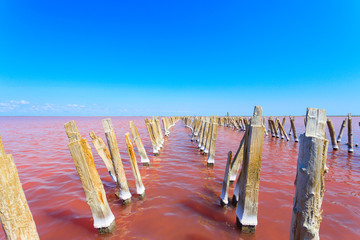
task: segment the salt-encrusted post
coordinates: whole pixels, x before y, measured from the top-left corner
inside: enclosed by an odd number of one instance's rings
[[[153,154],[156,156],[160,155],[159,154],[160,146],[159,148],[155,139],[155,136],[154,135],[149,121],[147,121],[147,118],[145,121],[149,136],[151,142],[153,147]]]
[[[167,136],[168,137],[170,133],[168,123],[167,125],[166,117],[163,117],[162,120],[164,126],[164,130],[165,136]]]
[[[109,206],[104,188],[98,173],[96,169],[91,150],[91,148],[86,139],[82,139],[74,121],[70,121],[64,125],[69,141],[68,147],[70,151],[79,176],[85,193],[87,203],[90,207],[94,221],[94,226],[98,231],[100,233],[104,233],[111,232],[115,224],[115,218]]]
[[[295,182],[295,188],[296,186],[292,215],[290,233],[290,240],[314,239],[319,239],[319,231],[321,219],[321,208],[324,192],[324,175],[327,171],[326,162],[328,144],[328,140],[325,138],[326,124],[326,111],[322,109],[308,108],[306,116],[306,129],[305,134],[300,135],[300,140],[299,153],[297,163],[297,172]]]
[[[295,117],[290,117],[291,128],[292,130],[294,141],[297,142],[299,141],[297,135],[296,129],[294,121]]]
[[[213,166],[214,164],[215,152],[216,146],[217,134],[218,128],[218,124],[214,121],[212,125],[212,131],[210,137],[211,138],[210,147],[209,153],[207,161],[207,166]]]
[[[155,121],[150,121],[150,126],[154,136],[156,142],[158,147],[158,150],[162,149],[163,145],[162,146],[162,141],[159,134],[157,125],[156,125]]]
[[[156,116],[155,123],[157,127],[158,132],[161,143],[162,146],[164,143],[164,138],[162,133],[160,121],[158,116],[157,118]]]
[[[337,144],[336,139],[335,132],[332,120],[329,117],[327,120],[327,124],[330,135],[330,137],[333,149],[336,150],[340,149],[339,148]]]
[[[200,151],[203,151],[205,148],[207,138],[208,136],[208,132],[210,128],[211,131],[210,127],[210,123],[209,119],[206,119],[205,123],[205,127],[204,130],[201,144],[200,149]]]
[[[6,154],[0,137],[0,218],[2,227],[4,230],[6,239],[39,239],[39,237],[33,217],[28,205],[19,177],[15,163],[11,154]]]
[[[245,139],[244,152],[244,157],[240,177],[240,184],[239,199],[236,211],[237,225],[245,232],[250,232],[255,231],[257,223],[258,197],[260,177],[261,162],[264,136],[264,128],[262,122],[262,108],[259,106],[255,106],[254,113],[249,126],[249,136]]]
[[[137,193],[141,199],[144,198],[145,194],[145,188],[142,182],[141,177],[136,160],[136,158],[132,142],[131,141],[129,135],[129,133],[125,133],[125,138],[127,146],[129,156],[135,180],[136,187],[137,191]]]
[[[222,191],[220,197],[220,202],[221,206],[227,206],[228,204],[228,198],[229,180],[230,182],[229,175],[230,175],[229,173],[231,164],[232,156],[232,151],[229,151],[228,154],[227,164],[226,165],[224,177],[222,188]]]
[[[135,143],[138,150],[139,156],[140,154],[141,161],[144,166],[148,166],[150,165],[150,161],[147,155],[144,147],[140,137],[137,129],[132,120],[131,122],[130,120],[129,125],[130,129]],[[164,123],[165,125],[165,120]],[[165,128],[166,130],[166,127]]]
[[[124,205],[130,202],[131,202],[131,194],[128,186],[126,177],[121,158],[117,143],[116,135],[110,118],[106,119],[103,119],[102,122],[110,152],[112,159],[116,177],[118,181],[119,195],[118,195]]]
[[[352,120],[350,112],[348,115],[348,152],[351,153],[353,152],[353,140],[352,125]]]
[[[206,140],[203,153],[205,155],[209,153],[210,143],[212,138],[212,134],[213,128],[214,119],[212,118],[210,121],[208,132],[206,139]]]
[[[346,120],[348,119],[345,118],[342,123],[339,133],[337,140],[338,144],[339,142],[340,144],[342,137],[346,124]]]
[[[238,173],[243,159],[244,151],[244,147],[245,137],[246,139],[249,131],[246,131],[243,136],[241,140],[237,151],[231,164],[230,177],[230,182],[233,183],[236,179],[236,177]],[[237,198],[236,201],[238,200]],[[238,197],[237,195],[236,197]]]
[[[95,134],[94,132],[90,132],[89,134],[93,141],[92,142],[97,152],[102,159],[110,175],[114,182],[117,182],[113,165],[111,158],[111,155],[108,149],[102,139]]]

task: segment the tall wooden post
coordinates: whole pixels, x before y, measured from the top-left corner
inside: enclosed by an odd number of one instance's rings
[[[351,153],[353,152],[353,140],[352,125],[352,120],[350,112],[348,115],[348,152]]]
[[[125,136],[125,138],[127,146],[129,156],[135,180],[135,181],[137,192],[140,198],[144,198],[145,194],[145,188],[141,179],[141,176],[138,167],[134,150],[133,145],[130,139],[129,134],[130,133],[126,133]]]
[[[112,159],[116,177],[118,181],[119,194],[118,195],[124,205],[130,202],[131,202],[131,194],[128,186],[126,177],[121,158],[117,143],[116,135],[110,118],[106,119],[103,119],[102,122],[110,152]]]
[[[218,124],[215,122],[213,122],[212,127],[212,131],[210,137],[211,143],[210,141],[210,146],[209,155],[207,161],[207,165],[209,166],[213,166],[214,164],[215,152],[216,146],[217,134],[218,128]]]
[[[139,156],[140,154],[141,161],[144,166],[148,166],[150,165],[150,161],[147,155],[144,147],[140,137],[137,129],[132,120],[131,122],[130,120],[129,125],[130,129],[135,143],[138,150]],[[164,121],[164,118],[163,119]]]
[[[222,191],[220,197],[220,202],[221,206],[225,206],[228,205],[228,192],[230,179],[229,178],[229,174],[232,158],[232,151],[229,151],[228,154],[227,164],[226,165],[224,177],[222,188]]]
[[[153,132],[149,121],[145,121],[146,126],[148,131],[149,137],[153,147],[153,153],[156,157],[157,156],[159,155],[160,147],[158,147],[155,137]]]
[[[238,173],[243,159],[244,151],[244,143],[249,131],[246,131],[243,136],[241,140],[237,151],[231,164],[230,177],[230,183],[233,183],[236,179],[236,177]],[[238,201],[238,199],[235,200]]]
[[[255,231],[257,223],[258,197],[262,153],[264,137],[264,128],[262,122],[262,108],[259,106],[255,106],[254,113],[249,126],[249,136],[245,139],[244,152],[244,157],[240,177],[240,183],[239,200],[236,211],[237,218],[236,216],[238,226],[240,227],[242,231],[247,232]]]
[[[296,187],[292,215],[290,233],[290,239],[293,240],[312,239],[316,240],[319,239],[319,231],[321,219],[321,208],[324,192],[324,175],[327,171],[326,162],[327,155],[328,141],[325,137],[326,125],[326,111],[322,109],[308,108],[306,116],[306,129],[305,134],[300,135],[300,139],[299,154],[297,162],[297,172],[295,182]]]
[[[343,133],[345,128],[347,119],[345,118],[342,123],[339,133],[337,140],[337,143],[340,143],[342,138]]]
[[[201,144],[200,151],[203,151],[205,149],[206,141],[208,136],[208,132],[210,128],[210,123],[209,119],[206,119],[205,124],[205,128],[203,134],[202,142]]]
[[[208,154],[210,146],[211,138],[212,140],[212,136],[213,126],[214,121],[213,117],[210,121],[209,128],[206,140],[204,149],[203,153],[204,155]]]
[[[291,129],[292,129],[293,137],[295,142],[298,142],[299,141],[297,135],[296,129],[294,121],[295,117],[291,117],[293,118],[290,117]]]
[[[15,163],[11,154],[6,154],[2,142],[0,135],[0,218],[2,227],[4,230],[6,239],[14,240],[17,239],[39,239],[38,233],[36,227],[33,217],[27,202],[19,177]]]
[[[104,233],[111,232],[115,224],[115,218],[109,206],[104,188],[98,173],[96,169],[91,150],[91,148],[86,139],[82,139],[74,121],[70,121],[64,125],[69,141],[68,147],[70,151],[79,176],[84,190],[87,202],[91,210],[94,221],[94,226],[98,231],[100,233]]]
[[[336,141],[335,132],[332,120],[329,117],[327,120],[327,125],[329,130],[330,136],[331,141],[333,149],[336,150],[338,150],[339,149]]]
[[[89,134],[93,141],[92,142],[97,152],[102,159],[110,175],[114,182],[118,182],[117,181],[113,165],[111,158],[111,155],[108,149],[102,139],[95,134],[94,132],[90,132]]]

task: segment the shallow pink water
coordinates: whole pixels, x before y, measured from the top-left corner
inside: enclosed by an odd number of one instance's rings
[[[98,235],[93,226],[92,215],[86,202],[83,190],[67,145],[68,142],[63,125],[70,120],[75,120],[81,134],[90,141],[89,132],[94,131],[106,142],[101,122],[104,117],[0,117],[0,132],[6,152],[13,155],[41,239],[128,239],[132,238],[165,239],[288,239],[294,190],[298,144],[292,141],[288,142],[268,136],[264,141],[259,198],[258,227],[255,234],[243,234],[235,228],[235,208],[222,209],[219,205],[219,200],[228,150],[236,151],[243,133],[227,128],[219,127],[214,168],[206,168],[206,157],[202,156],[190,139],[190,130],[184,127],[180,120],[171,130],[170,134],[159,157],[151,156],[151,145],[144,123],[144,117],[112,117],[120,150],[133,199],[129,206],[122,206],[114,194],[116,189],[101,159],[93,148],[95,163],[105,188],[110,206],[115,216],[117,228],[112,235]],[[360,233],[360,148],[354,148],[354,154],[347,154],[347,132],[345,131],[340,151],[333,151],[329,148],[327,164],[330,170],[325,179],[326,190],[323,205],[323,219],[320,230],[320,238],[325,239],[359,239]],[[135,184],[126,148],[124,134],[129,131],[128,121],[133,120],[138,129],[152,164],[150,168],[139,165],[146,192],[146,200],[137,200],[135,192]],[[360,143],[359,118],[353,117],[354,143]],[[298,135],[304,132],[303,118],[297,117],[296,122]],[[332,117],[337,133],[344,117]],[[289,130],[288,118],[284,129]],[[0,238],[4,240],[4,234],[1,230]]]

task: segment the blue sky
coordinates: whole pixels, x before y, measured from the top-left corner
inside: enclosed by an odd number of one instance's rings
[[[255,104],[262,106],[265,115],[304,115],[307,107],[325,108],[328,114],[360,114],[360,1],[239,1],[158,1],[31,1],[1,0],[0,5],[0,116],[22,115],[111,115],[223,115],[229,112],[233,115],[251,115]]]

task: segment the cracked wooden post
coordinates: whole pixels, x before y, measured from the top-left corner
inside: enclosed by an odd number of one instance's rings
[[[229,151],[228,153],[228,157],[226,166],[225,171],[224,178],[222,186],[222,191],[220,197],[220,202],[221,206],[227,206],[228,204],[228,194],[230,179],[229,180],[231,162],[232,160],[232,151]]]
[[[300,134],[300,140],[299,153],[297,163],[297,172],[295,182],[296,187],[291,221],[290,236],[290,240],[315,239],[319,239],[319,233],[320,223],[322,219],[321,214],[321,206],[325,189],[324,188],[324,175],[327,171],[326,162],[328,144],[328,140],[325,138],[326,124],[326,111],[322,109],[308,108],[306,116],[307,121],[305,134]]]
[[[329,132],[332,145],[333,150],[338,150],[339,148],[337,144],[336,139],[335,132],[332,120],[329,117],[327,120],[327,124]]]
[[[130,133],[126,133],[125,136],[128,152],[132,169],[134,175],[137,192],[137,195],[138,193],[140,199],[143,199],[145,195],[145,188],[142,181],[140,173],[138,167],[134,150],[133,145],[130,139],[129,134]]]
[[[131,122],[130,120],[129,125],[130,129],[135,143],[138,150],[138,152],[140,156],[141,162],[144,166],[148,166],[150,165],[150,161],[147,155],[144,147],[140,137],[137,129],[132,120]]]
[[[230,183],[233,183],[236,179],[236,177],[239,171],[240,167],[242,163],[244,152],[244,144],[246,137],[247,139],[248,131],[246,131],[243,136],[241,140],[237,151],[231,164],[230,177]],[[236,199],[236,203],[238,200],[239,199]],[[235,194],[237,195],[239,194]],[[239,196],[235,196],[237,197]]]
[[[39,239],[39,237],[33,217],[27,202],[25,194],[22,187],[15,163],[11,154],[6,154],[2,142],[0,135],[0,216],[1,224],[5,234],[6,239]]]
[[[353,153],[353,140],[352,125],[352,120],[350,112],[348,115],[348,151],[349,153]]]
[[[263,119],[263,123],[265,136],[269,135],[268,134],[268,132],[266,128],[266,121],[265,116]]]
[[[118,181],[117,180],[118,189],[119,187],[119,192],[118,196],[121,200],[123,204],[126,204],[131,202],[131,194],[128,186],[126,177],[121,158],[117,143],[116,135],[110,118],[106,119],[103,119],[102,122],[110,152],[112,159],[116,177]]]
[[[100,156],[104,163],[107,169],[110,176],[113,180],[115,182],[117,182],[114,169],[112,160],[111,159],[111,155],[108,149],[102,139],[99,137],[92,131],[89,134],[93,141],[92,142],[99,156]]]
[[[342,138],[343,133],[346,125],[347,118],[345,118],[342,123],[339,133],[337,140],[337,143],[340,143]]]
[[[212,131],[210,136],[211,140],[209,153],[207,161],[207,166],[213,166],[214,164],[215,152],[216,146],[217,134],[218,128],[218,124],[215,122],[213,122],[212,127]]]
[[[297,142],[299,141],[297,135],[295,124],[294,122],[295,118],[296,117],[290,117],[291,128],[292,130],[294,141]]]
[[[264,128],[262,122],[262,108],[259,106],[255,106],[254,113],[249,126],[249,136],[245,139],[243,164],[242,165],[240,177],[240,183],[239,199],[236,211],[236,222],[243,232],[254,232],[257,224],[258,199],[260,176],[261,163],[264,135]]]
[[[104,188],[98,173],[96,169],[91,150],[91,148],[86,139],[81,138],[80,134],[76,126],[75,121],[70,121],[64,125],[69,141],[68,147],[70,151],[85,193],[86,200],[91,210],[94,221],[94,226],[98,231],[100,233],[107,233],[112,231],[115,225],[115,218],[109,206]]]
[[[153,152],[154,156],[158,156],[159,154],[160,146],[159,148],[155,139],[155,137],[152,130],[150,123],[147,118],[146,120],[145,118],[145,121],[148,132],[151,143],[153,147]]]

